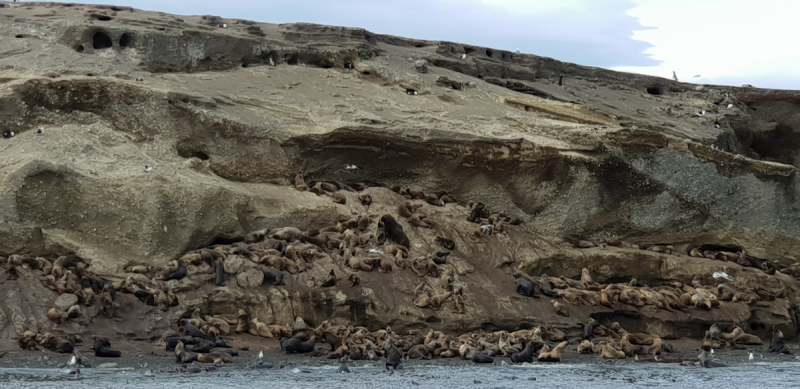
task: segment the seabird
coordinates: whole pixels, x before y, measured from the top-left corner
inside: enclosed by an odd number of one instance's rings
[[[675,71],[673,71],[673,78],[675,81],[679,81],[678,79]]]
[[[751,351],[749,354],[749,361],[753,361],[755,360],[754,355],[753,351],[752,353]]]
[[[730,103],[727,105],[727,109],[730,109],[734,107],[734,104]]]
[[[639,359],[638,354],[635,354],[635,361],[639,361]]]
[[[464,54],[462,54],[461,59],[466,59],[467,56],[466,53]]]
[[[490,224],[486,224],[488,225],[482,225],[480,228],[483,235],[492,235],[494,226]]]
[[[374,248],[367,251],[370,253],[383,254],[383,251],[379,249]]]
[[[346,165],[345,169],[348,170],[355,170],[359,168],[355,165]]]
[[[417,91],[412,89],[408,89],[407,92],[408,96],[409,95],[415,96],[419,94],[418,93]]]
[[[269,62],[271,66],[275,66],[275,63],[272,57],[270,55],[269,60]]]
[[[711,355],[715,355],[715,351],[712,347],[710,354],[711,352]]]
[[[714,127],[719,129],[720,127],[720,126],[717,122],[716,124],[715,122]]]
[[[695,75],[692,77],[697,78],[702,76],[699,74]]]
[[[716,279],[723,278],[731,282],[735,281],[734,280],[734,278],[724,272],[715,272],[711,275]],[[713,349],[712,352],[713,354]]]
[[[698,111],[697,114],[699,116],[703,116],[707,113],[706,112],[705,110],[700,110],[702,111]]]
[[[152,172],[153,168],[150,166],[149,165],[145,165],[144,171],[148,173],[151,172]]]
[[[261,361],[263,360],[263,351],[260,351],[258,356],[258,360]]]
[[[44,132],[44,128],[40,126],[37,131],[36,134],[38,135],[42,135]]]
[[[521,53],[519,49],[517,47],[516,52],[517,53]]]
[[[7,131],[3,132],[3,137],[7,139],[11,138],[15,136],[15,132],[13,131]]]

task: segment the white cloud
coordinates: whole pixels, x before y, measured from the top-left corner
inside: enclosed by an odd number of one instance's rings
[[[619,66],[615,69],[671,78],[674,69],[681,81],[704,83],[726,83],[736,85],[748,83],[760,86],[778,88],[800,88],[800,46],[793,41],[800,35],[800,25],[796,20],[800,12],[800,1],[763,0],[759,1],[741,0],[672,0],[668,1],[652,0],[636,0],[637,6],[628,11],[629,16],[637,17],[643,26],[656,28],[648,30],[634,32],[633,38],[654,45],[644,52],[664,63],[650,67]],[[693,78],[697,73],[703,77]]]

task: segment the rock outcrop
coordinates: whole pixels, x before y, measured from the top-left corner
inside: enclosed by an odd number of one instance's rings
[[[83,309],[80,320],[62,325],[62,331],[126,334],[149,339],[199,308],[203,314],[234,314],[241,308],[264,323],[288,325],[299,315],[314,325],[324,320],[399,328],[430,326],[450,331],[547,325],[576,330],[590,317],[616,320],[633,331],[653,331],[662,336],[699,336],[714,321],[740,325],[763,337],[776,325],[790,338],[795,335],[797,282],[788,274],[687,255],[692,248],[738,253],[782,267],[796,262],[800,241],[799,183],[800,123],[795,114],[800,92],[691,85],[664,79],[579,66],[547,58],[449,42],[425,41],[376,34],[360,29],[303,24],[268,24],[210,16],[184,17],[120,7],[46,3],[2,4],[0,8],[0,212],[0,255],[25,254],[53,259],[68,254],[82,258],[94,273],[114,282],[131,277],[144,286],[176,292],[179,304],[162,313],[121,292],[125,323],[107,326],[98,306]],[[287,278],[286,285],[263,285],[262,263],[230,254],[223,263],[224,286],[215,286],[211,264],[192,266],[186,279],[163,282],[144,274],[125,273],[132,267],[163,269],[190,250],[243,241],[249,232],[294,226],[304,232],[337,224],[357,215],[370,215],[370,231],[377,231],[379,215],[394,214],[406,198],[390,190],[393,185],[429,193],[446,192],[455,202],[421,207],[434,226],[424,228],[398,218],[410,240],[409,259],[441,250],[437,235],[455,242],[449,262],[464,288],[465,314],[458,313],[451,300],[439,311],[414,306],[414,288],[422,279],[409,270],[360,272],[360,284],[351,288],[336,261],[317,263]],[[551,303],[515,295],[513,273],[578,278],[585,267],[601,283],[629,282],[632,277],[648,285],[690,282],[696,275],[704,285],[714,286],[713,271],[726,271],[740,288],[763,288],[775,300],[744,303],[723,302],[719,309],[672,312],[647,306],[572,307],[570,317],[553,316]],[[51,330],[58,325],[45,318],[57,296],[41,284],[42,273],[20,265],[21,279],[0,275],[0,292],[9,297],[0,303],[0,336],[14,340],[26,330]],[[294,189],[297,173],[308,182],[370,183],[371,205],[363,205],[356,192],[342,190],[347,202],[335,204],[330,195]],[[467,222],[469,199],[524,222],[485,236],[473,234],[479,225]],[[609,238],[622,239],[624,247],[572,248],[579,239],[599,243]],[[332,268],[342,275],[334,287],[318,286]],[[671,245],[671,254],[641,249],[654,245]]]

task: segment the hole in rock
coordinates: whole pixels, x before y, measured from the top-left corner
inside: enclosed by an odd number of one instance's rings
[[[92,15],[94,19],[101,21],[109,21],[113,19],[112,17],[105,15],[97,14],[93,14],[95,15]]]
[[[659,86],[652,86],[647,88],[647,93],[653,95],[662,95],[663,93],[662,88]]]
[[[93,39],[93,49],[100,49],[111,48],[113,45],[111,38],[105,33],[101,31],[99,31],[94,34]]]
[[[24,35],[18,34],[19,35],[15,35],[15,38],[24,38]]]
[[[783,123],[778,123],[774,130],[754,133],[752,135],[752,142],[750,146],[761,158],[769,158],[782,163],[793,165],[796,163],[796,150],[800,149],[800,132],[796,132],[791,126]]]
[[[120,47],[126,48],[132,45],[132,35],[128,34],[129,33],[124,33],[120,38],[119,43]]]
[[[299,63],[299,59],[297,54],[294,54],[290,56],[286,62],[290,65],[298,65]]]
[[[743,249],[739,246],[727,245],[705,244],[697,248],[702,252],[707,250],[714,251],[738,252]]]
[[[487,56],[491,58],[493,55],[493,51],[489,49],[488,49],[485,51],[486,55]]]
[[[228,245],[239,242],[241,242],[245,239],[242,237],[234,237],[230,238],[222,236],[218,236],[218,237],[214,239],[214,241],[209,244],[209,246],[220,245]]]
[[[83,53],[85,49],[83,45],[78,45],[74,47],[74,50],[79,53]]]
[[[431,316],[424,320],[428,323],[441,323],[442,321],[441,319],[435,316]]]

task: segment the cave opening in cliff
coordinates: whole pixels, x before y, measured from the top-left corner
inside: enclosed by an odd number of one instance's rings
[[[493,51],[489,49],[488,48],[485,52],[486,56],[491,57],[489,58],[493,57]]]
[[[85,50],[84,46],[82,45],[78,45],[74,47],[74,50],[79,53],[83,53]]]
[[[298,65],[299,63],[299,58],[297,54],[293,54],[285,61],[290,65]]]
[[[756,132],[752,133],[752,142],[750,146],[760,158],[766,158],[783,163],[793,165],[797,164],[796,150],[800,149],[800,132],[796,132],[791,126],[784,123],[778,123],[772,131]]]
[[[244,237],[234,237],[230,238],[222,236],[218,236],[209,244],[209,246],[222,245],[228,245],[244,241]]]
[[[663,90],[661,86],[649,86],[651,87],[647,87],[647,93],[651,95],[661,95],[663,94]]]
[[[111,48],[113,45],[111,38],[105,33],[101,31],[99,31],[94,34],[93,39],[93,49],[100,49]]]
[[[120,47],[125,48],[130,47],[132,44],[132,38],[131,34],[125,33],[120,37],[119,43]]]

